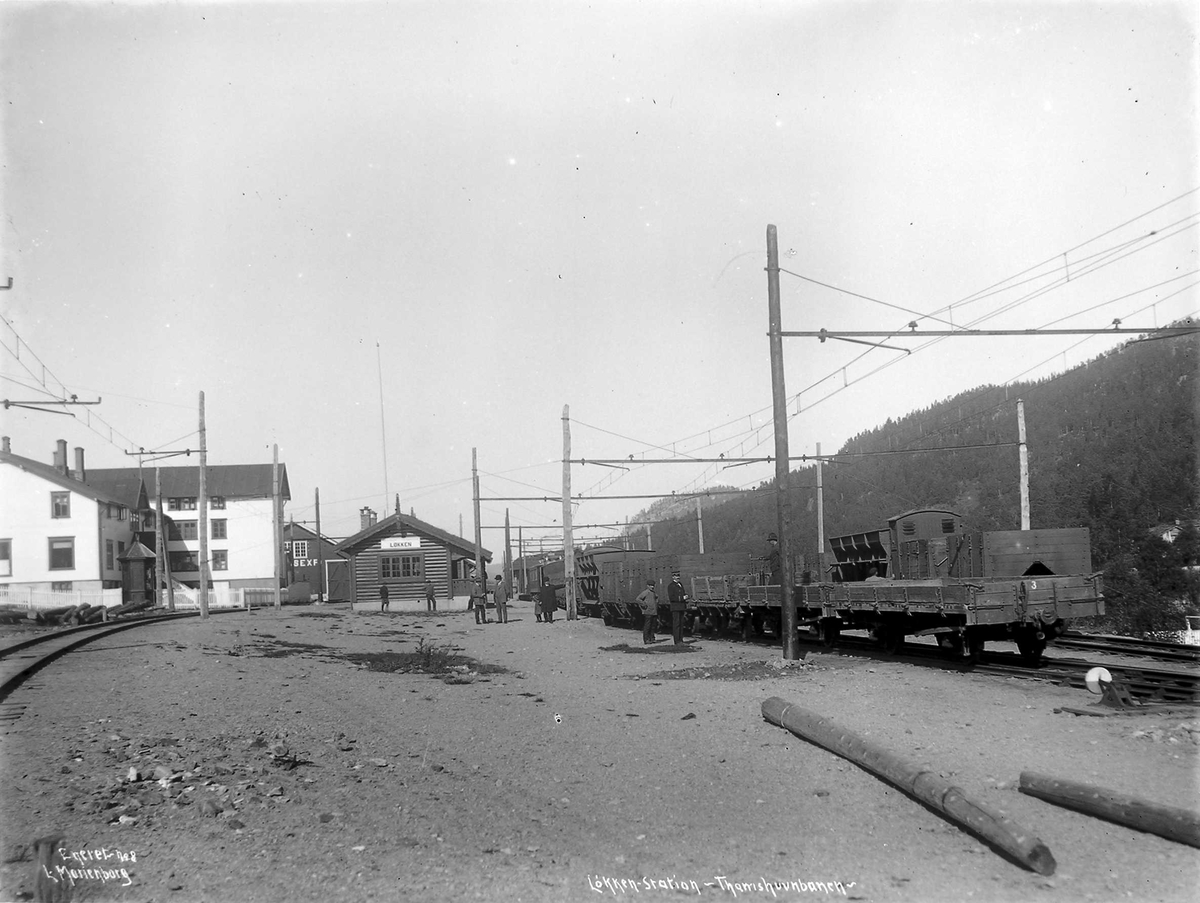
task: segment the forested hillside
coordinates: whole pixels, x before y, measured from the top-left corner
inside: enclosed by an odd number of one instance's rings
[[[1094,567],[1105,572],[1111,610],[1121,620],[1123,598],[1157,601],[1188,594],[1179,565],[1191,563],[1197,551],[1194,525],[1198,517],[1197,396],[1198,341],[1193,337],[1134,342],[1058,376],[1035,382],[976,388],[856,436],[823,468],[825,537],[881,527],[888,518],[917,507],[945,506],[960,513],[974,530],[1017,529],[1020,525],[1017,399],[1024,401],[1030,473],[1031,524],[1034,528],[1085,526],[1091,529]],[[705,551],[761,553],[766,535],[777,527],[774,491],[762,487],[704,511]],[[817,547],[815,464],[792,472],[789,496],[792,545],[799,569],[814,564]],[[666,552],[696,551],[695,514],[653,525],[654,548]],[[1189,527],[1173,545],[1156,538],[1154,528],[1179,522]]]

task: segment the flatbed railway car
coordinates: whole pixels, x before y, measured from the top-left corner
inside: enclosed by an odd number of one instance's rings
[[[1036,663],[1048,643],[1063,632],[1072,620],[1105,613],[1100,576],[1092,572],[1087,529],[970,532],[964,529],[959,515],[946,509],[920,509],[890,518],[887,528],[832,539],[829,544],[835,561],[829,581],[794,587],[799,625],[832,646],[843,630],[868,630],[887,651],[894,651],[907,636],[932,636],[951,654],[974,660],[988,641],[1013,640],[1024,658]],[[747,637],[768,630],[778,634],[782,621],[781,586],[765,584],[749,558],[716,562],[721,556],[667,556],[676,560],[664,566],[679,569],[689,593],[688,623],[719,630],[736,624]],[[605,620],[639,623],[641,615],[633,601],[640,589],[637,582],[615,578],[624,564],[613,556],[600,564],[600,607]],[[712,566],[696,566],[691,557],[712,558]],[[651,569],[650,562],[641,562],[639,569]]]

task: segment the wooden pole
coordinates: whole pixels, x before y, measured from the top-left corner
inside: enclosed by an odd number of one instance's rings
[[[317,543],[319,588],[318,595],[318,603],[324,603],[325,599],[325,580],[321,528],[320,502],[319,495],[319,487],[314,490]]]
[[[964,792],[933,773],[910,763],[826,718],[776,697],[771,697],[761,704],[764,719],[787,729],[803,739],[836,753],[885,780],[1001,849],[1031,869],[1043,875],[1052,875],[1057,865],[1050,850],[1036,837],[1002,814],[990,811],[967,797]]]
[[[1029,481],[1028,456],[1023,400],[1018,398],[1017,403],[1019,460],[1020,490],[1020,506],[1021,530],[1031,530],[1030,523]]]
[[[700,496],[695,497],[696,508],[696,512],[698,535],[698,550],[700,554],[704,554],[705,549],[704,544],[703,521]]]
[[[170,612],[175,610],[172,585],[170,580],[169,557],[167,546],[167,533],[163,516],[161,476],[160,468],[155,467],[156,480],[156,563],[158,574],[159,588],[162,594],[160,598],[160,604],[165,605]]]
[[[817,442],[816,447],[817,460],[816,465],[817,520],[818,530],[818,550],[817,555],[818,569],[817,582],[823,582],[826,578],[825,536],[824,531],[823,479],[821,452],[821,443]]]
[[[503,577],[510,596],[514,595],[513,590],[513,584],[510,521],[509,511],[506,507],[505,513],[504,552],[504,562]]]
[[[281,596],[280,589],[282,544],[280,514],[280,486],[278,452],[278,444],[273,444],[272,495],[273,505],[272,510],[274,553],[274,607],[277,612],[281,610]]]
[[[777,234],[775,225],[767,225],[767,257],[770,361],[772,382],[774,438],[775,442],[777,529],[782,570],[781,611],[782,652],[784,659],[795,660],[799,658],[797,619],[793,596],[794,578],[794,566],[790,549],[791,540],[787,512],[789,502],[788,485],[789,443],[783,358]]]
[[[476,448],[472,448],[472,473],[473,495],[473,508],[475,524],[474,536],[475,546],[475,582],[479,584],[484,595],[482,600],[477,599],[477,604],[484,604],[484,610],[486,618],[486,586],[483,582],[484,578],[484,572],[482,552],[480,509],[480,496]],[[471,595],[475,595],[474,588]]]
[[[565,578],[565,591],[568,621],[577,618],[576,601],[574,542],[572,526],[570,454],[571,444],[569,406],[564,404],[562,416],[563,426],[563,542]]]
[[[1160,804],[1092,785],[1054,778],[1027,771],[1020,774],[1019,790],[1023,793],[1132,828],[1196,847],[1200,847],[1200,813],[1188,809]]]
[[[198,519],[199,547],[199,602],[201,619],[205,619],[209,616],[208,605],[209,572],[208,567],[208,533],[206,467],[207,462],[206,441],[205,399],[203,390],[199,394],[199,494],[198,501],[199,515]]]
[[[527,593],[530,591],[528,585],[528,566],[523,541],[523,526],[518,526],[518,556],[522,564],[522,591]]]

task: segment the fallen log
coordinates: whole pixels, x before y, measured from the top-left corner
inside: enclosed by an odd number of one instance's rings
[[[772,697],[762,703],[762,712],[765,719],[787,729],[803,739],[832,751],[882,778],[1008,854],[1025,866],[1043,875],[1052,875],[1057,867],[1052,853],[1041,840],[1002,814],[991,811],[966,796],[965,792],[949,783],[936,774],[912,764],[824,717],[777,697]]]
[[[153,601],[142,601],[144,602],[128,603],[115,607],[108,612],[110,616],[118,616],[137,612],[152,607]]]
[[[1023,793],[1100,818],[1196,847],[1200,847],[1200,813],[1184,808],[1155,803],[1140,797],[1120,793],[1093,785],[1050,777],[1025,770],[1020,775],[1019,789]]]
[[[77,613],[81,606],[72,606],[57,614],[53,615],[52,619],[61,625],[68,624],[73,616]]]
[[[84,615],[80,616],[80,623],[85,624],[95,623],[101,621],[105,615],[105,610],[104,606],[97,606],[88,610]]]

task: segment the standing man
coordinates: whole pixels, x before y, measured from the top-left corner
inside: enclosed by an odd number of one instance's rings
[[[435,586],[431,579],[427,578],[424,585],[424,589],[427,602],[427,610],[436,612],[436,591]]]
[[[389,590],[387,584],[381,584],[380,587],[379,592],[381,604],[381,613],[388,609],[389,605]]]
[[[502,574],[498,573],[495,578],[496,582],[494,592],[494,597],[496,608],[497,622],[502,623],[508,623],[507,612],[508,590]]]
[[[772,532],[768,537],[767,549],[764,558],[769,576],[768,585],[782,585],[783,580],[782,573],[782,561],[776,534]]]
[[[686,609],[687,597],[680,579],[680,573],[677,571],[672,574],[671,582],[668,586],[668,598],[672,621],[672,632],[675,645],[682,645],[683,641],[682,635],[684,614]]]
[[[655,627],[658,617],[658,599],[655,589],[655,581],[648,579],[646,589],[638,596],[636,601],[642,606],[644,619],[643,628],[643,640],[646,645],[652,644],[655,640]]]
[[[484,624],[488,623],[487,614],[487,589],[484,577],[476,580],[472,587],[472,604],[474,609],[476,622],[478,624]]]
[[[549,623],[553,623],[553,615],[557,605],[556,589],[564,585],[557,585],[551,584],[547,578],[543,576],[543,583],[539,590],[539,605],[541,609],[544,622]]]

